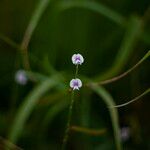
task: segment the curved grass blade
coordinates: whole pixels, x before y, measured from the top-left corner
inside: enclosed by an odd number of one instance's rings
[[[64,100],[64,99],[60,102],[59,102],[50,108],[45,117],[43,121],[44,129],[45,127],[45,130],[49,123],[50,124],[51,123],[55,116],[61,112],[63,110],[69,105],[69,101],[68,100]]]
[[[94,136],[98,136],[102,135],[106,133],[106,129],[91,129],[77,126],[71,126],[71,128],[70,129],[76,132],[84,133],[85,134]]]
[[[38,24],[40,19],[41,19],[41,17],[46,9],[50,1],[51,0],[40,0],[37,5],[35,10],[34,11],[29,23],[29,24],[25,32],[21,45],[22,52],[23,62],[24,67],[28,70],[30,67],[28,55],[28,46],[31,39],[33,33],[35,29]]]
[[[41,17],[46,9],[50,1],[51,0],[39,0],[39,1],[34,11],[29,23],[24,35],[23,40],[21,46],[22,49],[27,49],[29,43],[33,33],[41,18]]]
[[[95,84],[91,84],[90,88],[94,91],[103,99],[109,110],[110,115],[112,123],[114,134],[115,139],[116,147],[117,150],[122,150],[122,146],[120,136],[120,131],[119,124],[118,113],[117,108],[109,108],[116,105],[115,104],[115,103],[113,99],[109,93],[102,87]]]
[[[24,150],[18,146],[14,144],[8,140],[0,136],[0,150]]]
[[[106,17],[112,21],[122,26],[125,24],[125,18],[118,13],[105,6],[99,2],[99,3],[92,1],[66,1],[68,2],[64,1],[62,1],[56,5],[59,7],[60,7],[61,11],[63,10],[63,11],[67,9],[73,8],[75,7],[88,9],[100,14]]]
[[[132,17],[129,22],[128,25],[127,30],[126,32],[123,40],[119,51],[117,55],[111,68],[107,71],[100,75],[96,77],[96,80],[101,80],[99,81],[105,80],[114,76],[118,74],[124,67],[128,62],[129,59],[134,49],[134,46],[138,40],[140,33],[141,35],[142,29],[142,22],[139,18],[135,17]]]
[[[134,70],[135,69],[142,63],[144,62],[142,61],[144,61],[150,56],[150,52],[149,50],[139,62],[136,63],[138,64],[136,64],[131,68],[125,72],[120,75],[107,80],[102,81],[98,83],[94,83],[96,84],[103,85],[111,83],[116,81],[124,77]]]
[[[54,77],[52,77],[50,78],[45,80],[35,87],[29,94],[25,99],[19,108],[16,115],[10,131],[8,138],[10,140],[13,142],[17,142],[18,139],[21,132],[22,131],[25,124],[29,116],[36,105],[39,99],[50,89],[59,84],[60,78],[59,74]]]
[[[0,32],[0,39],[9,45],[13,48],[19,51],[21,50],[20,45],[16,43],[12,40],[6,36],[1,34]]]
[[[131,100],[125,103],[118,105],[113,106],[110,108],[115,108],[113,107],[118,108],[123,107],[129,105],[127,104],[131,104],[131,103],[136,101],[140,99],[140,98],[144,96],[150,92],[150,88],[147,89],[147,90],[138,96]]]

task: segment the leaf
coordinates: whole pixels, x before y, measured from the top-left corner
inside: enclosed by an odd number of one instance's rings
[[[0,149],[3,150],[23,150],[23,149],[16,145],[12,143],[6,139],[0,136]]]
[[[124,25],[125,21],[124,17],[122,16],[118,13],[112,10],[106,6],[102,4],[99,1],[99,3],[92,1],[73,1],[65,2],[67,1],[62,1],[56,5],[59,7],[60,7],[61,10],[59,11],[65,11],[63,10],[74,8],[74,7],[83,8],[93,11],[102,15],[106,17],[112,21],[113,21],[118,24],[122,26]]]
[[[116,108],[112,108],[112,106],[115,106],[115,103],[113,99],[109,93],[102,87],[95,84],[91,84],[91,86],[90,86],[93,91],[94,91],[103,99],[109,110],[110,115],[112,123],[114,134],[115,139],[116,147],[117,150],[122,150],[122,146],[120,136],[120,130],[119,125],[118,112]]]
[[[95,83],[96,84],[103,85],[111,83],[116,81],[124,77],[130,73],[135,69],[142,63],[150,56],[150,51],[148,51],[144,56],[144,57],[137,62],[133,67],[129,69],[125,72],[121,74],[118,76],[113,77],[113,78],[102,81]],[[86,84],[87,86],[89,85],[87,84]]]
[[[69,105],[69,101],[64,99],[62,100],[59,102],[58,102],[49,109],[44,119],[43,118],[43,122],[44,128],[48,126],[47,125],[51,123],[51,122],[58,113],[59,113],[63,110]]]
[[[41,18],[41,17],[46,9],[50,1],[51,0],[39,0],[39,2],[38,2],[36,7],[31,18],[27,28],[25,32],[25,34],[21,45],[22,49],[26,49],[28,46],[30,40],[33,33]]]
[[[131,100],[125,103],[118,105],[112,106],[112,108],[115,107],[117,108],[125,106],[133,102],[134,102],[144,96],[150,92],[150,88],[148,88],[148,89],[143,92],[143,93]]]
[[[18,139],[28,118],[32,112],[32,111],[36,105],[39,99],[50,89],[59,84],[60,80],[60,76],[59,75],[55,75],[55,77],[53,77],[46,79],[43,81],[33,89],[25,99],[19,108],[16,115],[9,134],[8,139],[9,139],[13,142],[16,142]]]
[[[125,35],[120,48],[118,53],[111,68],[107,70],[107,71],[102,74],[101,74],[96,77],[96,80],[101,80],[99,81],[105,80],[114,76],[118,74],[124,67],[128,62],[129,59],[134,49],[134,45],[136,44],[140,34],[142,30],[142,22],[139,18],[135,17],[132,17],[129,22],[128,25]]]

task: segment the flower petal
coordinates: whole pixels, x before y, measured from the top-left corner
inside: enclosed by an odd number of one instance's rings
[[[80,79],[77,78],[76,80],[78,83],[78,87],[82,87],[82,83]]]
[[[72,57],[72,63],[76,65],[80,64],[81,65],[84,61],[84,59],[82,55],[78,53],[79,54],[74,54]]]
[[[79,90],[80,87],[82,87],[82,81],[80,79],[76,78],[77,79],[72,79],[70,82],[70,86],[73,90],[77,90],[75,89]]]

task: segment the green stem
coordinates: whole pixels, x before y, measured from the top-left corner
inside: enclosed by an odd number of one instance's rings
[[[95,136],[99,136],[105,134],[106,133],[106,129],[94,129],[88,128],[77,126],[72,126],[70,129],[74,131],[89,135]]]
[[[70,128],[72,113],[74,101],[74,92],[72,89],[71,97],[71,101],[69,109],[68,118],[67,125],[65,133],[63,140],[62,149],[63,150],[67,147],[66,146],[68,140]],[[76,65],[75,78],[76,80],[78,73],[78,65]]]
[[[116,81],[124,77],[134,70],[135,69],[142,63],[144,62],[142,61],[144,61],[150,56],[150,52],[149,50],[139,62],[138,62],[131,68],[125,72],[121,74],[120,75],[107,80],[102,81],[98,83],[95,84],[103,85],[111,83]]]
[[[126,20],[123,16],[116,12],[99,2],[98,3],[93,1],[68,1],[66,4],[66,1],[61,1],[58,3],[58,7],[60,7],[60,11],[64,11],[72,8],[82,8],[90,10],[94,12],[96,12],[111,20],[112,21],[121,26],[124,26],[125,22],[126,24]]]
[[[118,113],[117,108],[109,108],[115,105],[115,103],[113,99],[109,93],[102,87],[95,84],[91,84],[90,88],[94,90],[92,91],[95,91],[101,98],[102,96],[102,98],[108,107],[112,123],[114,134],[115,142],[116,146],[116,150],[122,150],[122,146],[120,136],[120,129],[119,124]]]
[[[6,36],[0,33],[0,39],[2,40],[13,48],[18,50],[21,51],[20,45],[16,43],[12,40]]]
[[[113,107],[117,108],[125,106],[139,99],[150,92],[150,88],[147,89],[147,90],[140,95],[129,101],[125,103],[118,105],[113,106],[110,108],[115,108]]]
[[[141,19],[135,16],[134,16],[130,18],[123,40],[121,44],[121,46],[112,65],[106,72],[102,73],[95,78],[97,80],[102,81],[110,78],[117,75],[121,72],[128,62],[131,57],[132,54],[134,50],[134,47],[138,41],[141,34],[143,30],[143,23]]]
[[[18,146],[6,139],[0,136],[0,149],[5,150],[24,150],[22,148]]]
[[[76,80],[78,73],[78,68],[79,68],[77,64],[76,67],[75,78]]]
[[[74,91],[72,91],[71,96],[71,101],[69,109],[68,118],[68,120],[66,129],[65,134],[63,139],[62,150],[63,150],[67,147],[66,146],[68,140],[70,128],[72,113],[72,112],[74,101]]]
[[[60,76],[58,75],[56,76],[55,74],[55,77],[53,77],[46,79],[43,81],[33,89],[25,99],[18,109],[17,113],[13,122],[11,126],[10,133],[9,131],[8,139],[15,143],[16,143],[22,131],[27,120],[37,103],[40,98],[50,89],[57,85],[59,85],[60,80]]]
[[[24,67],[28,70],[30,67],[28,52],[28,46],[32,36],[44,12],[48,6],[48,5],[50,1],[51,0],[40,0],[37,5],[35,10],[34,11],[30,21],[26,30],[21,44],[22,54]]]

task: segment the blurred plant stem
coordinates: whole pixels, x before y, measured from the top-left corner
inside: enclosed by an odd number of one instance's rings
[[[134,49],[135,44],[136,44],[139,39],[139,35],[141,34],[143,29],[142,27],[143,23],[141,19],[135,16],[132,16],[129,21],[128,24],[125,35],[123,40],[119,51],[113,63],[112,67],[105,72],[100,74],[100,75],[96,77],[96,80],[101,80],[99,81],[105,80],[114,76],[121,72],[122,69],[124,68],[128,61]]]
[[[44,110],[48,105],[48,109],[44,117],[43,118],[41,130],[42,131],[37,134],[39,134],[39,138],[42,140],[43,138],[44,140],[48,132],[48,130],[50,127],[55,118],[60,114],[67,108],[68,108],[69,104],[69,102],[70,102],[68,97],[69,97],[66,91],[66,89],[63,94],[63,95],[57,92],[57,94],[58,96],[53,99],[53,95],[52,94],[48,96],[47,102],[45,106],[44,104]],[[40,109],[41,107],[41,102],[37,108],[37,114],[38,112],[40,113],[39,107]]]
[[[87,9],[94,11],[103,15],[109,19],[115,22],[119,25],[125,27],[125,29],[127,25],[127,32],[124,39],[122,43],[122,45],[117,56],[113,65],[110,69],[103,74],[97,77],[96,79],[104,80],[118,74],[120,71],[125,65],[127,61],[126,61],[132,53],[133,47],[133,46],[136,42],[140,34],[142,34],[142,39],[149,43],[146,32],[142,33],[142,26],[149,16],[148,14],[149,10],[149,9],[146,11],[144,17],[141,19],[133,15],[129,21],[128,23],[126,19],[118,13],[110,9],[104,5],[100,3],[88,1],[80,1],[82,2],[76,1],[78,2],[72,1],[67,2],[65,1],[59,1],[57,5],[59,9],[58,10],[58,11],[62,11],[75,7],[79,7]],[[21,50],[23,64],[24,68],[28,70],[30,67],[28,52],[28,46],[35,29],[37,26],[44,12],[48,6],[48,5],[51,0],[39,0],[39,1],[36,7],[30,20],[26,30],[22,41],[21,46],[18,47],[18,44],[14,43],[13,41],[6,37],[0,37],[2,39],[9,44],[14,47]]]
[[[91,111],[92,113],[91,108],[92,110],[91,104],[92,102],[91,101],[92,91],[90,89],[86,88],[84,88],[83,90],[82,88],[81,94],[81,98],[80,100],[76,102],[76,108],[78,115],[77,113],[79,120],[79,124],[80,126],[73,125],[71,128],[71,130],[81,133],[79,141],[82,140],[83,142],[82,147],[83,145],[83,149],[92,149],[92,143],[91,138],[90,136],[95,135],[92,134],[94,130],[95,129],[91,129]],[[83,132],[82,133],[82,128],[83,129],[88,129],[89,133],[89,135],[88,132],[84,132],[86,130],[83,130]],[[76,128],[78,130],[73,130]],[[98,130],[98,131],[99,132],[101,129]],[[91,130],[91,135],[90,133]],[[88,134],[89,136],[87,136]]]
[[[96,12],[101,14],[102,15],[106,17],[112,21],[113,21],[118,24],[122,26],[124,26],[126,20],[125,19],[125,18],[118,13],[107,7],[101,3],[99,1],[99,3],[92,1],[70,1],[68,2],[64,1],[60,1],[57,6],[61,9],[59,10],[62,11],[73,8],[75,7],[88,9]]]
[[[78,102],[78,106],[80,109],[80,122],[81,126],[89,127],[90,125],[91,120],[90,122],[91,117],[90,119],[91,115],[90,117],[91,111],[91,102],[90,97],[91,99],[92,92],[91,90],[86,88],[87,89],[83,89],[82,92],[83,92],[82,95],[82,99]]]
[[[65,150],[66,148],[67,143],[68,141],[70,128],[72,113],[74,101],[74,91],[72,91],[71,96],[71,102],[70,103],[68,115],[67,124],[64,136],[62,146],[62,150]]]
[[[115,104],[115,103],[113,99],[109,93],[102,87],[95,84],[91,84],[90,88],[98,94],[103,99],[109,110],[110,115],[113,128],[115,140],[116,148],[118,150],[122,150],[122,146],[120,136],[120,129],[119,124],[118,113],[117,108],[110,108],[116,105]]]
[[[74,92],[75,94],[74,89],[72,89],[71,96],[71,100],[69,108],[68,117],[67,124],[64,136],[62,146],[62,150],[64,150],[66,147],[69,136],[70,127],[72,114],[74,101],[75,101],[74,98]],[[78,67],[80,66],[76,65],[75,74],[74,78],[76,79],[77,77],[79,68]]]
[[[21,132],[23,129],[24,125],[26,122],[30,114],[40,98],[41,98],[41,96],[45,94],[48,90],[52,88],[58,84],[59,84],[61,77],[60,79],[60,75],[54,76],[56,77],[53,77],[46,79],[43,81],[36,87],[32,90],[23,102],[19,108],[16,115],[13,123],[11,127],[11,129],[7,138],[13,142],[17,142],[18,138],[21,133]]]
[[[34,31],[38,24],[41,18],[41,17],[48,6],[48,5],[50,1],[51,0],[39,0],[39,1],[34,11],[30,20],[27,28],[24,35],[21,45],[22,52],[23,58],[23,63],[26,70],[27,68],[27,71],[30,67],[28,52],[28,46]]]
[[[119,51],[111,68],[102,74],[98,75],[95,80],[99,82],[91,84],[91,81],[86,85],[95,91],[98,95],[102,97],[104,101],[107,105],[110,113],[114,134],[117,150],[122,150],[121,142],[119,138],[119,131],[118,114],[117,109],[111,107],[121,107],[129,104],[135,101],[150,92],[149,88],[142,94],[130,101],[124,104],[119,105],[115,105],[111,95],[102,87],[97,86],[111,83],[116,81],[124,77],[136,68],[146,59],[147,59],[150,54],[150,51],[133,67],[122,74],[117,76],[124,68],[128,62],[129,58],[133,55],[132,54],[135,45],[141,37],[145,42],[150,43],[149,36],[145,30],[143,33],[143,25],[147,19],[147,16],[149,16],[149,9],[143,18],[140,18],[136,16],[132,16],[131,18],[127,19],[119,13],[116,12],[104,5],[100,2],[90,1],[59,1],[56,7],[61,8],[55,11],[64,11],[75,7],[82,8],[86,9],[99,14],[105,17],[109,20],[115,23],[120,27],[126,29],[125,33],[126,32]],[[16,115],[10,132],[9,137],[12,141],[16,142],[28,118],[38,101],[38,99],[50,89],[59,84],[61,86],[59,82],[59,78],[48,78],[42,75],[38,74],[33,74],[32,72],[28,72],[28,74],[32,80],[37,81],[41,80],[41,82],[26,98],[19,108]],[[24,69],[29,70],[30,68],[29,54],[28,52],[29,48],[29,44],[31,40],[33,34],[42,16],[48,5],[51,0],[39,0],[30,20],[26,30],[21,44],[18,44],[4,35],[0,35],[0,39],[2,40],[12,47],[20,52],[22,56],[22,62]],[[54,116],[67,106],[69,102],[64,102],[54,105],[48,113],[45,120],[46,124],[47,122],[52,120]],[[74,100],[74,91],[72,91],[72,96],[69,109],[67,128],[65,133],[64,142],[64,147],[66,146],[69,134],[70,128],[71,119]],[[98,130],[93,130],[87,129],[80,127],[74,127],[71,129],[81,132],[85,133],[94,134],[98,132]],[[54,77],[57,74],[53,69],[49,63],[48,65],[48,57],[46,57],[43,66],[46,66],[46,69],[51,69],[50,73],[54,74]],[[14,93],[12,104],[13,106],[17,103],[15,102],[16,98],[15,89],[14,88],[13,95]],[[83,100],[83,105],[87,104],[87,108],[84,109],[88,111],[90,103],[86,104],[86,99]],[[51,22],[55,22],[53,24],[54,27],[56,25],[55,18],[56,20],[56,15]],[[75,77],[76,79],[78,72],[78,65],[76,69]],[[17,65],[20,56],[16,59]],[[85,122],[88,117],[83,121],[83,124],[87,124]],[[54,42],[57,38],[57,35],[55,35]],[[51,33],[55,34],[57,32],[53,31]],[[59,12],[56,12],[57,16],[58,17]],[[54,52],[56,49],[54,47]],[[113,76],[117,77],[112,78]]]
[[[53,106],[49,108],[49,109],[43,120],[43,130],[46,130],[49,124],[51,124],[52,121],[56,115],[62,111],[69,105],[69,101],[67,100],[63,100],[65,99],[61,100],[60,99],[62,98],[62,94],[60,98],[59,96],[59,100],[60,100],[58,103],[57,101],[55,105],[54,103]]]
[[[41,18],[41,17],[48,6],[48,5],[50,1],[51,0],[39,0],[39,2],[38,2],[36,7],[32,15],[27,28],[24,35],[23,40],[21,44],[21,48],[25,50],[27,50],[28,46],[34,31],[38,24]]]
[[[98,136],[102,135],[106,133],[106,129],[91,129],[83,127],[75,126],[71,126],[71,128],[70,129],[77,132],[84,133],[85,134],[94,136]]]
[[[3,138],[3,137],[0,136],[0,149],[3,150],[24,150],[22,148],[16,145],[8,140]]]
[[[114,107],[117,108],[123,107],[129,104],[131,104],[131,103],[136,101],[137,100],[138,100],[150,92],[150,88],[148,88],[148,89],[143,92],[143,93],[131,100],[125,103],[118,105],[112,106],[114,109]]]
[[[6,36],[0,33],[0,39],[6,43],[13,48],[20,51],[20,45],[15,42]]]
[[[80,66],[76,65],[75,78],[76,80],[78,73],[79,67]]]
[[[102,81],[98,82],[95,82],[95,84],[103,85],[111,83],[119,80],[124,77],[130,73],[138,67],[140,66],[138,65],[141,65],[150,55],[150,51],[148,51],[143,57],[143,58],[138,61],[135,65],[125,72],[121,74],[120,75],[107,80]],[[85,85],[88,86],[88,84]]]

